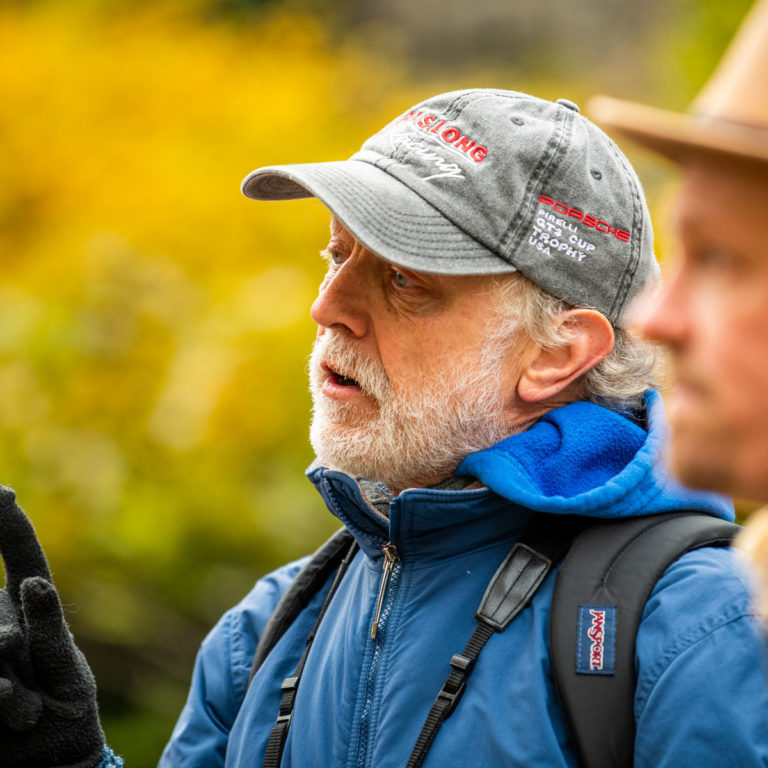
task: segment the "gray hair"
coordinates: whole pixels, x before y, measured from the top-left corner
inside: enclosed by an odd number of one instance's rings
[[[618,411],[634,410],[642,406],[643,393],[648,389],[655,387],[662,374],[662,352],[660,347],[652,342],[639,338],[627,330],[614,326],[614,347],[608,356],[582,376],[582,398]],[[496,277],[493,293],[497,311],[506,323],[507,332],[523,331],[537,344],[548,349],[554,349],[570,343],[567,327],[555,321],[561,313],[574,307],[535,284],[519,272]]]

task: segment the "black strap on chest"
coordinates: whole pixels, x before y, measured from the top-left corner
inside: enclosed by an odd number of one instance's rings
[[[278,716],[268,739],[263,764],[264,768],[279,768],[290,724],[296,696],[305,664],[315,636],[327,609],[343,578],[358,548],[350,533],[343,530],[335,534],[315,555],[297,577],[278,605],[262,635],[268,648],[264,650],[260,641],[252,666],[251,680],[268,653],[315,593],[319,590],[333,571],[333,566],[337,567],[336,574],[314,625],[307,639],[303,653],[292,676],[285,679],[281,685],[281,698]]]
[[[694,511],[593,523],[576,538],[557,574],[550,615],[550,650],[553,676],[572,744],[583,768],[624,768],[633,764],[635,733],[634,705],[636,684],[635,667],[635,640],[644,608],[654,586],[669,565],[688,551],[701,547],[728,545],[740,527]],[[581,607],[615,607],[615,656],[613,674],[594,674],[577,671],[580,614]]]
[[[252,662],[248,686],[271,650],[301,612],[305,609],[312,598],[323,586],[345,559],[351,559],[350,551],[354,544],[354,538],[347,529],[341,528],[317,550],[293,580],[281,598],[261,634]]]
[[[553,526],[551,517],[537,514],[519,540],[512,548],[492,578],[476,612],[478,624],[464,650],[458,654],[454,654],[450,661],[451,671],[433,703],[407,764],[407,768],[420,768],[442,724],[453,712],[465,690],[467,681],[484,646],[495,632],[503,632],[512,620],[527,606],[546,577],[567,551],[574,536],[585,524],[582,518],[566,517]]]
[[[564,558],[555,586],[550,615],[550,645],[553,677],[571,740],[583,768],[625,768],[632,765],[635,729],[633,708],[635,687],[634,664],[635,638],[644,606],[657,580],[674,560],[696,547],[728,545],[740,527],[693,511],[606,522],[568,516],[537,515],[494,574],[476,613],[478,625],[463,651],[450,658],[451,670],[431,708],[406,768],[421,766],[441,726],[457,707],[482,648],[495,632],[502,632],[530,601],[554,566]],[[317,552],[283,597],[263,633],[253,661],[252,677],[270,650],[336,568],[336,576],[293,676],[283,681],[280,712],[268,742],[263,768],[279,768],[298,686],[316,630],[356,550],[350,535],[341,530]],[[612,675],[585,675],[576,673],[579,610],[583,606],[616,606],[617,612],[615,671]]]

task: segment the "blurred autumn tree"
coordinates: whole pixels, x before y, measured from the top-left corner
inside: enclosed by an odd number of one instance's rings
[[[336,525],[301,474],[312,458],[306,437],[309,408],[304,367],[314,331],[307,312],[321,274],[318,256],[328,217],[318,202],[256,203],[242,199],[237,186],[245,173],[262,164],[345,158],[369,134],[410,104],[438,90],[480,84],[533,90],[543,96],[588,95],[617,76],[591,78],[573,60],[557,82],[514,70],[513,56],[482,75],[441,61],[425,76],[423,60],[412,70],[371,43],[371,26],[344,35],[344,15],[355,5],[335,0],[336,18],[319,21],[317,0],[284,4],[242,0],[134,2],[44,0],[2,4],[0,17],[0,481],[14,487],[39,530],[76,635],[96,671],[107,738],[133,768],[154,765],[184,700],[196,646],[218,616],[245,593],[259,575],[314,548]],[[662,81],[660,60],[670,62],[686,34],[663,27],[651,49]],[[698,59],[711,62],[720,52],[713,42]],[[708,0],[702,14],[724,5]],[[729,21],[741,17],[737,2]]]
[[[304,368],[314,331],[307,312],[320,277],[327,215],[315,200],[276,205],[249,202],[239,194],[239,181],[252,168],[272,162],[339,158],[354,151],[362,138],[414,97],[397,89],[393,73],[343,45],[330,44],[312,18],[275,12],[242,30],[226,24],[204,24],[172,4],[106,13],[103,6],[60,2],[7,7],[0,12],[0,369],[0,464],[3,482],[14,487],[38,528],[65,602],[74,608],[68,617],[98,676],[106,734],[133,766],[153,765],[182,705],[197,643],[223,610],[241,598],[260,574],[315,547],[336,525],[301,474],[312,458],[306,437],[309,407]]]

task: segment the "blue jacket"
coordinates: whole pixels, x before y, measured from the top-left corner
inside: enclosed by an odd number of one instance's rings
[[[321,625],[304,670],[282,766],[404,768],[437,692],[448,674],[450,656],[462,650],[476,625],[474,614],[489,580],[534,511],[611,518],[696,508],[729,520],[734,515],[730,503],[715,495],[686,491],[659,471],[657,459],[664,435],[663,409],[657,393],[647,394],[648,430],[619,414],[582,401],[551,411],[527,431],[465,459],[457,474],[477,477],[486,488],[460,490],[410,489],[391,501],[387,518],[369,504],[353,478],[317,467],[308,473],[330,509],[351,530],[361,546]],[[637,638],[635,714],[637,725],[635,765],[643,768],[768,765],[768,684],[765,646],[760,627],[752,617],[748,593],[731,550],[705,548],[684,555],[663,574],[646,605]],[[279,598],[303,563],[297,562],[264,577],[238,606],[227,612],[202,644],[195,667],[189,698],[159,765],[252,768],[262,765],[266,742],[277,715],[281,681],[292,674],[329,585],[316,596],[279,642],[247,689],[251,660],[259,635]],[[548,618],[554,578],[551,573],[530,604],[503,633],[493,634],[482,653],[458,708],[440,730],[424,764],[428,766],[508,766],[552,768],[576,765],[553,686],[548,655]],[[393,542],[399,555],[387,587],[375,639],[369,637],[382,574],[382,545]]]

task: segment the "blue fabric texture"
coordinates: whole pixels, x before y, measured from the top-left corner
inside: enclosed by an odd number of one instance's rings
[[[721,496],[684,489],[659,466],[658,458],[667,434],[663,403],[657,391],[649,391],[645,398],[649,427],[648,432],[622,415],[588,402],[578,401],[549,412],[527,431],[510,437],[485,451],[468,456],[457,469],[457,474],[474,476],[507,499],[534,509],[554,514],[577,514],[606,518],[645,515],[674,510],[696,508],[727,520],[734,520],[733,506],[730,501]]]
[[[101,760],[95,768],[123,768],[124,764],[123,758],[116,755],[112,749],[106,745],[105,745],[103,749]]]
[[[405,765],[435,696],[450,670],[450,656],[462,650],[476,625],[474,615],[489,580],[535,511],[609,518],[695,508],[724,519],[733,518],[732,504],[717,495],[685,491],[657,466],[664,433],[663,407],[657,393],[648,393],[645,412],[635,420],[589,403],[574,403],[546,414],[535,426],[463,461],[459,473],[479,479],[484,486],[462,490],[408,489],[391,501],[388,518],[370,506],[354,478],[316,466],[307,472],[329,508],[355,536],[361,547],[319,627],[298,692],[282,765],[399,768]],[[635,767],[768,766],[768,661],[762,629],[752,615],[747,588],[731,550],[704,548],[684,555],[663,574],[646,604],[637,638],[635,712],[637,727]],[[222,618],[203,643],[195,667],[189,698],[159,765],[163,768],[211,767],[248,768],[261,765],[268,736],[277,715],[282,680],[292,674],[329,585],[314,597],[272,651],[248,688],[247,683],[254,647],[273,608],[302,562],[285,567],[259,581],[252,592]],[[485,647],[460,704],[438,734],[424,765],[559,767],[577,765],[557,702],[548,657],[549,608],[554,584],[553,573],[504,633],[495,634]],[[399,554],[386,587],[375,638],[371,639],[386,543],[395,545]]]

